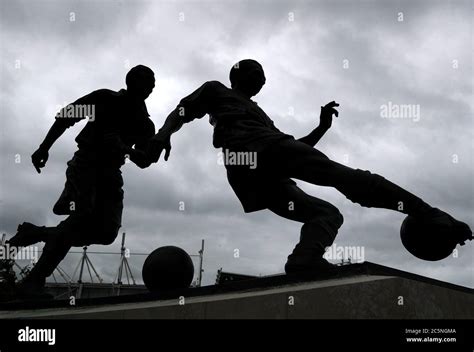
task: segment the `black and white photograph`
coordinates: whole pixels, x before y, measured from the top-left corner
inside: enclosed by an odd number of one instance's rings
[[[209,331],[223,330],[228,343],[266,326],[266,338],[312,331],[308,339],[340,341],[343,346],[407,349],[473,350],[474,286],[472,231],[474,224],[474,77],[473,0],[13,0],[0,1],[0,351],[68,350],[71,345],[93,348],[92,339],[112,340],[125,335],[163,347],[167,329],[203,330],[184,339],[207,345]]]

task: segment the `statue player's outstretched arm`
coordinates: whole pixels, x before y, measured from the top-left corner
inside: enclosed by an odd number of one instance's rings
[[[182,127],[184,123],[188,123],[196,119],[200,119],[208,113],[210,103],[212,99],[214,90],[220,83],[213,81],[208,81],[190,95],[182,99],[178,105],[168,116],[156,135],[150,140],[149,146],[147,152],[149,159],[154,162],[158,161],[162,151],[165,150],[165,160],[168,160],[171,148],[170,138],[172,134],[176,132]]]
[[[340,105],[334,101],[333,101],[323,106],[321,106],[320,123],[315,129],[306,136],[299,139],[302,142],[313,147],[317,144],[324,134],[328,131],[332,124],[332,115],[338,116],[338,111],[334,108]]]
[[[73,107],[77,106],[93,105],[95,102],[96,91],[89,94],[62,108],[55,116],[55,120],[44,139],[37,150],[31,156],[33,164],[38,173],[41,173],[41,169],[45,166],[49,156],[49,151],[53,145],[63,134],[67,129],[87,116],[71,116],[70,111],[79,111]]]

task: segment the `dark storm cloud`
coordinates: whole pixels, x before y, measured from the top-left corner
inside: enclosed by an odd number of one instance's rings
[[[36,1],[20,0],[13,2],[2,2],[3,13],[1,26],[3,35],[7,36],[11,30],[25,39],[36,41],[48,40],[66,42],[62,44],[78,46],[82,50],[83,46],[88,47],[91,53],[111,40],[115,42],[117,33],[133,30],[136,22],[147,6],[145,2],[139,1],[73,1],[69,0],[63,1]]]
[[[264,66],[268,82],[256,100],[282,130],[300,138],[318,124],[320,106],[334,99],[341,103],[340,116],[317,147],[332,158],[353,167],[372,170],[396,182],[434,204],[473,225],[474,175],[472,153],[472,54],[470,50],[470,2],[412,1],[348,1],[314,2],[259,1],[203,2],[34,1],[7,2],[2,3],[1,25],[2,47],[0,192],[1,198],[0,230],[12,234],[21,220],[53,225],[62,219],[52,215],[51,208],[62,190],[65,166],[75,149],[74,138],[82,126],[74,127],[52,148],[48,164],[41,175],[37,175],[29,162],[29,157],[40,142],[50,125],[57,105],[69,102],[97,88],[121,89],[127,68],[142,62],[155,70],[158,85],[146,104],[158,128],[180,99],[206,81],[217,79],[228,85],[228,70],[240,58],[257,58]],[[128,163],[123,167],[126,196],[122,230],[127,232],[127,245],[135,252],[148,252],[162,244],[176,244],[195,254],[203,237],[206,241],[205,282],[212,283],[217,269],[254,274],[268,274],[282,271],[285,258],[298,240],[300,224],[280,218],[268,211],[245,214],[225,178],[225,170],[217,162],[217,150],[211,146],[212,129],[205,117],[186,126],[172,138],[173,148],[170,160],[143,171]],[[403,215],[386,210],[360,208],[334,190],[300,183],[305,191],[334,203],[344,214],[345,222],[335,242],[341,246],[364,246],[366,260],[469,286],[474,284],[467,268],[472,266],[472,249],[461,247],[457,258],[450,258],[438,263],[427,263],[412,257],[401,246],[398,232]],[[390,101],[396,104],[420,104],[420,121],[381,118],[380,107]],[[94,256],[94,263],[104,277],[111,281],[118,267],[118,257]],[[72,272],[79,256],[72,253],[61,266]],[[130,260],[135,273],[139,278],[143,257]],[[109,248],[95,245],[94,250],[118,250],[118,240]],[[15,163],[15,155],[21,155],[21,164]],[[75,21],[70,21],[70,12],[75,14]],[[18,59],[22,68],[14,68]],[[453,59],[460,65],[453,69]],[[404,20],[397,21],[400,11]]]

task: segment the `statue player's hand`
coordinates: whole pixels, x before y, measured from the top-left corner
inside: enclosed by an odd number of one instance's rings
[[[332,117],[333,113],[337,118],[338,116],[338,111],[334,108],[339,106],[339,104],[334,101],[333,101],[323,106],[321,106],[320,121],[320,127],[325,129],[329,129],[331,127],[332,123]]]
[[[161,136],[157,134],[149,140],[148,145],[146,152],[147,156],[151,162],[157,162],[159,159],[164,149],[165,151],[165,161],[167,161],[170,155],[171,148],[170,137],[168,136]]]
[[[33,165],[38,173],[41,173],[41,169],[45,166],[49,156],[48,150],[44,149],[40,147],[33,153],[31,157]]]

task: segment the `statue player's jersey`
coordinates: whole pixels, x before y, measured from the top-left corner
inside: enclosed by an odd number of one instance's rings
[[[125,144],[131,147],[135,145],[144,147],[147,140],[155,134],[155,127],[147,111],[145,102],[134,99],[123,89],[118,92],[106,89],[100,89],[80,98],[60,111],[56,116],[56,123],[60,123],[63,127],[68,128],[83,119],[87,119],[87,123],[76,138],[78,153],[83,161],[100,166],[115,168],[119,168],[125,163],[125,155],[121,154],[115,145],[118,137]],[[88,114],[93,116],[84,116]]]
[[[233,150],[253,151],[258,152],[263,150],[269,145],[279,140],[293,137],[285,134],[275,127],[274,123],[260,107],[255,102],[236,91],[228,88],[218,81],[210,81],[205,83],[194,92],[180,101],[177,109],[182,109],[181,116],[183,116],[184,122],[189,122],[197,118],[202,118],[204,115],[209,114],[210,122],[214,127],[213,143],[216,148],[220,147]]]
[[[270,171],[258,166],[258,154],[274,144],[286,139],[294,139],[293,137],[280,131],[269,117],[254,101],[216,81],[208,81],[190,95],[182,99],[177,108],[183,110],[178,112],[183,118],[184,122],[189,122],[197,118],[201,118],[209,113],[210,122],[214,127],[213,143],[216,148],[222,148],[231,151],[255,153],[257,166],[255,169],[245,166],[225,164],[229,183],[239,199],[245,212],[252,212],[266,208],[268,200],[277,186],[287,184],[296,184],[291,179],[279,177]]]

